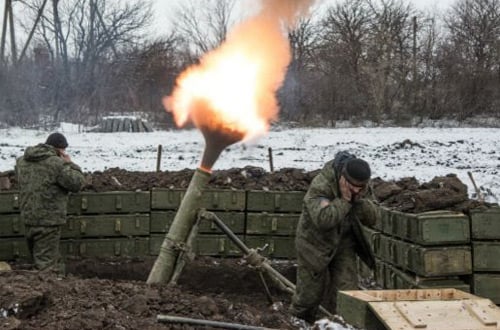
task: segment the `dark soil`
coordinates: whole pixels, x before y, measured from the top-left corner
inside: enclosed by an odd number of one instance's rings
[[[477,201],[469,199],[466,185],[459,180],[453,173],[446,176],[432,178],[430,182],[420,183],[413,177],[403,178],[396,181],[385,181],[379,178],[373,178],[372,185],[376,199],[383,205],[400,211],[414,213],[436,210],[450,210],[464,212],[480,205]],[[287,191],[306,191],[312,180],[319,172],[318,170],[308,172],[297,168],[285,168],[272,173],[258,167],[246,167],[214,171],[208,186],[209,188]],[[83,190],[88,191],[99,192],[120,190],[124,191],[149,190],[156,187],[165,188],[187,188],[194,171],[190,169],[186,169],[178,171],[150,172],[132,172],[117,168],[86,174],[86,183]],[[5,185],[0,185],[0,190],[17,189],[17,184],[12,170],[0,176]]]
[[[68,276],[61,278],[54,274],[40,273],[24,269],[23,265],[14,265],[14,270],[9,272],[0,272],[0,329],[176,329],[194,329],[197,327],[157,323],[156,315],[170,315],[280,329],[296,329],[289,321],[290,317],[287,311],[290,300],[289,295],[278,290],[267,277],[267,282],[271,289],[274,304],[268,301],[256,270],[250,268],[239,259],[227,259],[199,258],[188,264],[181,275],[177,286],[150,286],[145,283],[154,260],[67,260]],[[294,281],[295,269],[292,263],[273,264],[273,267]]]

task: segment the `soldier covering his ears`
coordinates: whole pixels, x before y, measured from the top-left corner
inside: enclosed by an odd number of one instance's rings
[[[68,145],[66,138],[60,133],[51,133],[45,143],[26,148],[24,155],[16,161],[16,173],[20,188],[20,205],[21,217],[24,222],[28,247],[35,266],[39,270],[53,270],[60,273],[64,273],[64,264],[61,258],[59,246],[62,226],[66,223],[66,217],[68,197],[69,192],[78,192],[84,184],[84,177],[79,166],[73,163],[70,157],[65,151]]]
[[[298,225],[295,240],[298,266],[297,275],[296,291],[292,299],[290,310],[293,315],[310,323],[314,323],[319,306],[323,299],[325,307],[333,313],[336,313],[336,295],[338,290],[356,290],[358,281],[356,254],[370,267],[374,266],[373,254],[361,231],[361,225],[372,226],[380,217],[379,207],[369,199],[368,192],[371,170],[367,162],[346,152],[339,152],[332,161],[327,162],[321,171],[313,180],[304,198],[302,211]]]

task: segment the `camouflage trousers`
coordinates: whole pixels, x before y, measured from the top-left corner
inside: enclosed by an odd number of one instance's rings
[[[25,234],[28,245],[29,251],[34,263],[36,269],[43,271],[47,270],[51,270],[64,275],[65,270],[65,266],[61,256],[60,249],[61,226],[35,226],[25,225],[26,232]]]
[[[296,291],[292,299],[292,303],[290,307],[290,311],[293,315],[313,324],[317,317],[318,308],[320,304],[333,314],[336,312],[336,298],[338,290],[356,290],[358,287],[358,278],[356,257],[353,240],[349,237],[342,241],[334,257],[326,269],[320,273],[315,273],[298,260]]]

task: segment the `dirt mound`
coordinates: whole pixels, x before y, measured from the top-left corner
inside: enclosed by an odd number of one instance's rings
[[[372,179],[375,196],[381,204],[390,208],[405,212],[415,213],[434,210],[450,210],[466,212],[470,209],[479,205],[477,201],[469,199],[466,185],[460,181],[456,175],[450,174],[446,176],[435,177],[429,182],[420,183],[414,178],[404,178],[394,181],[385,181],[379,178]],[[319,172],[318,170],[308,172],[297,168],[284,168],[272,173],[258,167],[248,167],[214,171],[208,185],[209,188],[226,189],[289,191],[306,191],[312,180]],[[191,168],[178,171],[150,172],[127,171],[119,168],[112,168],[104,171],[98,171],[86,174],[86,182],[83,190],[95,192],[116,191],[134,191],[139,190],[146,191],[156,187],[161,188],[187,188],[194,172]],[[13,171],[3,172],[0,177],[4,183],[3,188],[0,184],[0,190],[18,189]]]
[[[172,315],[280,329],[295,329],[286,310],[290,297],[273,287],[272,283],[268,280],[275,303],[271,305],[267,300],[257,271],[241,264],[241,259],[224,259],[200,258],[188,264],[181,276],[178,286],[149,286],[145,282],[154,260],[67,260],[68,271],[79,276],[69,275],[62,279],[53,274],[39,273],[14,267],[14,271],[0,273],[0,286],[2,290],[0,297],[0,329],[183,329],[194,329],[186,326],[163,325],[156,321],[157,315]],[[293,264],[278,265],[281,272],[292,279],[295,277]]]

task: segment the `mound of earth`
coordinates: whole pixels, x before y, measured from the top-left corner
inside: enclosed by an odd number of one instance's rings
[[[29,270],[24,265],[14,265],[14,271],[0,272],[0,329],[66,329],[70,330],[91,329],[196,329],[192,326],[157,323],[157,315],[167,315],[280,329],[297,329],[290,321],[290,316],[287,311],[290,300],[288,294],[281,292],[267,279],[273,300],[272,304],[268,300],[257,271],[248,267],[239,259],[198,258],[188,264],[181,275],[177,286],[146,285],[146,280],[155,260],[99,260],[67,260],[68,276],[61,278],[52,273],[41,273]],[[272,266],[293,281],[295,277],[294,265],[288,262]]]
[[[385,181],[380,178],[373,178],[372,183],[373,191],[378,202],[387,207],[404,212],[415,213],[436,210],[453,210],[467,213],[469,209],[481,205],[475,200],[469,199],[466,185],[460,181],[456,175],[450,174],[433,178],[430,182],[420,183],[413,177],[404,178],[394,181]],[[306,191],[312,180],[319,172],[318,170],[308,172],[297,168],[284,168],[272,173],[260,167],[248,167],[214,171],[207,187],[221,189],[268,190],[279,191]],[[86,180],[83,190],[92,192],[149,190],[156,187],[161,188],[187,188],[194,172],[191,168],[178,171],[148,172],[137,172],[116,168],[86,174]],[[0,190],[18,189],[13,170],[0,175]]]

